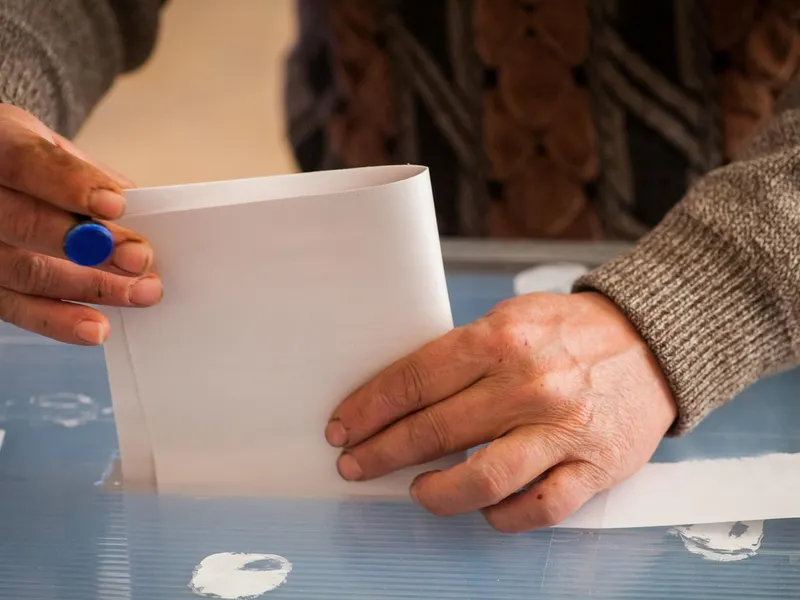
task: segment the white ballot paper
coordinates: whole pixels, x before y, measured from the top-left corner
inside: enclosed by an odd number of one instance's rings
[[[389,166],[127,191],[128,211],[120,223],[148,237],[156,251],[156,269],[166,285],[162,304],[148,309],[106,309],[113,330],[105,348],[125,483],[168,491],[256,493],[294,497],[405,496],[412,478],[422,471],[447,467],[462,459],[461,455],[369,482],[345,483],[335,469],[338,450],[328,446],[322,433],[333,409],[349,393],[395,360],[453,328],[428,171],[423,166]]]

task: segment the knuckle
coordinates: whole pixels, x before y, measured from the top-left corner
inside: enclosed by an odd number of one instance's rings
[[[458,346],[466,349],[483,347],[490,335],[491,331],[490,324],[486,318],[481,318],[470,324],[463,326],[456,330]]]
[[[22,253],[12,262],[8,279],[11,288],[21,292],[33,293],[46,296],[53,282],[51,261],[45,256],[32,253]]]
[[[375,391],[375,406],[370,401],[369,405],[362,405],[358,407],[358,414],[359,418],[365,418],[370,415],[374,407],[382,407],[392,412],[403,409],[405,395],[393,386],[389,386],[384,388],[380,388]]]
[[[575,384],[570,373],[559,369],[549,368],[544,364],[534,372],[535,379],[532,383],[532,392],[569,412],[581,413],[587,407],[585,390],[580,386]]]
[[[459,360],[484,364],[486,360],[496,360],[503,357],[497,355],[493,342],[493,326],[491,320],[486,317],[483,317],[454,331],[453,343],[448,354],[442,356],[443,362],[453,359],[452,353],[457,352],[459,356]]]
[[[514,306],[516,302],[516,298],[509,298],[499,301],[489,312],[487,316],[495,318],[503,315],[507,312]]]
[[[395,375],[387,379],[387,384],[383,389],[377,390],[377,396],[381,403],[392,410],[403,410],[421,406],[423,399],[423,392],[426,382],[423,370],[414,360],[406,360],[398,365]]]
[[[14,200],[7,203],[4,210],[3,219],[3,227],[7,235],[13,242],[16,246],[28,247],[35,241],[41,226],[42,215],[42,207],[33,202],[23,202],[16,198]]]
[[[630,463],[631,459],[631,438],[635,439],[636,435],[635,433],[631,436],[623,434],[613,436],[613,438],[600,440],[595,444],[595,448],[594,456],[592,461],[587,461],[587,465],[584,470],[586,471],[584,479],[593,483],[601,481],[609,476],[604,470],[617,470]],[[594,469],[590,468],[594,465]]]
[[[538,525],[542,527],[553,527],[559,525],[569,514],[569,507],[558,499],[546,497],[540,500],[536,500],[538,503],[537,507],[538,517],[536,520]]]
[[[403,390],[405,397],[413,402],[416,406],[421,402],[423,390],[426,382],[423,371],[417,362],[413,360],[408,360],[403,363],[400,371]]]
[[[18,323],[20,310],[19,297],[8,290],[0,288],[0,320],[14,324]]]
[[[505,499],[514,489],[510,490],[511,476],[497,462],[481,461],[475,465],[475,486],[482,502],[487,505],[494,505]]]
[[[491,345],[496,352],[502,355],[507,355],[523,357],[530,353],[530,347],[529,332],[527,326],[519,320],[511,318],[502,318],[495,321],[492,337]]]
[[[419,413],[416,417],[409,420],[408,431],[408,440],[411,447],[423,449],[427,455],[441,455],[448,454],[454,451],[448,424],[436,410],[427,410]]]
[[[581,490],[590,496],[612,485],[616,478],[611,475],[608,470],[596,464],[589,461],[585,461],[577,464],[579,465],[576,480],[579,484]]]
[[[539,395],[543,395],[550,399],[557,400],[565,397],[563,374],[560,372],[546,369],[541,371],[537,374],[536,383],[536,391]]]
[[[92,271],[92,281],[89,287],[89,292],[91,296],[99,302],[111,300],[123,300],[124,298],[115,282],[114,276],[108,273],[97,271]]]

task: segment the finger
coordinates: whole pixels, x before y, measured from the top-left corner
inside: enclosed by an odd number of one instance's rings
[[[11,290],[0,288],[0,320],[10,323],[26,330],[64,343],[82,345],[100,345],[106,340],[110,328],[106,317],[98,311],[87,306],[21,294]]]
[[[24,294],[61,300],[122,307],[151,306],[159,302],[163,294],[162,282],[154,274],[139,279],[77,266],[66,261],[30,252],[0,243],[0,286]]]
[[[120,272],[127,275],[143,275],[149,273],[153,267],[154,257],[154,252],[150,243],[140,235],[130,230],[108,222],[102,223],[111,232],[114,242],[114,250],[104,270],[115,272]],[[63,253],[63,246],[61,252]]]
[[[392,423],[405,416],[455,394],[476,382],[489,371],[483,341],[487,333],[486,328],[482,322],[454,330],[387,368],[375,378],[348,397],[337,407],[325,432],[328,443],[337,447],[356,445]]]
[[[491,506],[501,502],[562,461],[567,454],[551,440],[543,427],[528,427],[515,430],[477,451],[465,461],[447,470],[422,474],[411,485],[411,494],[415,501],[427,510],[439,516],[451,516]]]
[[[594,467],[587,462],[568,462],[555,468],[541,481],[495,505],[483,509],[483,515],[493,528],[503,533],[518,533],[534,529],[556,526],[575,512],[597,493],[606,487],[602,477],[598,476]]]
[[[350,480],[370,480],[409,466],[423,464],[454,453],[464,451],[501,436],[514,426],[514,416],[499,408],[502,394],[508,392],[495,382],[488,378],[443,401],[403,418],[386,429],[343,453],[338,462],[338,469],[343,478]]]
[[[13,246],[59,258],[67,258],[64,254],[64,239],[68,232],[78,222],[73,215],[51,205],[16,191],[0,187],[0,241]],[[136,233],[112,223],[103,223],[111,232],[115,242],[115,249],[109,263],[122,271],[136,275],[145,273],[151,268],[153,260],[153,251],[149,243]]]
[[[96,167],[118,182],[121,188],[126,189],[136,187],[132,181],[117,171],[91,157],[72,142],[55,132],[31,114],[17,107],[9,105],[3,105],[0,114],[0,120],[7,121],[16,121],[36,134],[65,150],[80,159]]]
[[[114,220],[123,215],[125,205],[120,185],[111,177],[96,167],[82,160],[13,120],[0,120],[0,185],[29,195],[68,211],[103,219]]]
[[[122,189],[131,189],[136,187],[135,183],[126,176],[115,169],[104,163],[93,158],[69,140],[52,131],[52,142],[81,160],[97,168],[116,181]]]

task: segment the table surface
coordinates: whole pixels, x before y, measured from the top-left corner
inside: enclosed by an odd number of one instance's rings
[[[251,552],[283,555],[294,565],[286,583],[266,596],[273,598],[423,598],[427,599],[550,598],[800,598],[800,519],[765,522],[762,546],[756,555],[738,562],[713,562],[687,551],[682,541],[666,528],[594,532],[550,530],[515,536],[496,534],[477,515],[439,520],[408,504],[174,497],[124,492],[100,484],[116,450],[116,437],[102,351],[57,344],[0,324],[0,426],[7,431],[0,458],[0,599],[31,600],[166,599],[195,597],[188,586],[194,567],[206,556],[219,552]],[[790,372],[757,384],[711,417],[686,439],[664,441],[653,460],[672,461],[695,457],[745,456],[771,452],[800,452],[800,373]],[[467,323],[513,292],[510,274],[450,273],[448,280],[456,323]]]

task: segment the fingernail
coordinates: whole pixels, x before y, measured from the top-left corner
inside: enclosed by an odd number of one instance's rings
[[[163,286],[160,280],[155,277],[149,277],[140,280],[131,287],[129,293],[129,300],[132,304],[140,306],[150,306],[156,304],[162,299],[163,293]]]
[[[350,454],[344,454],[338,459],[337,467],[340,474],[345,480],[354,481],[362,479],[363,474],[358,461]]]
[[[152,250],[148,245],[140,242],[123,242],[115,248],[112,263],[120,269],[132,274],[141,274],[147,271],[152,262]]]
[[[123,215],[125,208],[125,200],[123,196],[110,190],[99,189],[91,192],[88,204],[89,210],[96,216],[107,219],[117,219]]]
[[[343,425],[337,420],[333,420],[328,423],[325,430],[325,436],[328,443],[334,447],[343,447],[347,442],[347,433]]]
[[[105,324],[100,322],[92,321],[80,321],[74,328],[74,334],[82,341],[88,344],[95,345],[102,344],[105,340],[107,333],[107,329]]]

